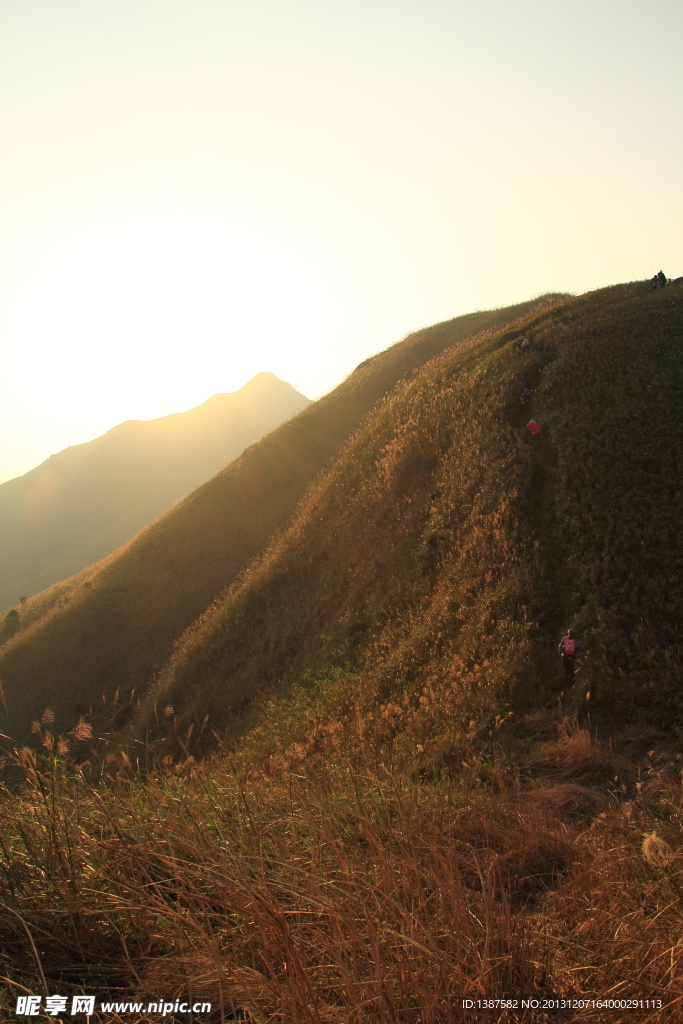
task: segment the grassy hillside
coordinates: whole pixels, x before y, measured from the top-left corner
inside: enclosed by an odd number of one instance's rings
[[[0,790],[0,961],[4,983],[0,1011],[12,1018],[16,994],[98,992],[98,999],[208,999],[213,1008],[196,1018],[208,1024],[236,1020],[310,1024],[605,1024],[652,1024],[683,1020],[683,813],[680,644],[681,601],[680,477],[683,405],[683,287],[649,293],[643,284],[617,287],[523,312],[515,327],[481,323],[467,342],[433,352],[364,419],[298,501],[294,515],[179,640],[123,739],[113,733],[93,751],[87,722],[61,737],[50,710],[35,723],[32,742],[5,761],[13,785]],[[556,641],[571,621],[585,643],[574,688],[562,696]],[[102,1014],[104,1024],[188,1019],[146,1009]],[[524,428],[530,414],[542,425],[539,440]],[[139,541],[163,540],[164,520]],[[529,353],[521,353],[516,329],[532,338]],[[529,408],[518,400],[525,387],[536,389]],[[72,584],[84,601],[84,577]]]
[[[177,638],[265,547],[273,531],[283,527],[308,487],[380,398],[432,356],[490,326],[505,324],[543,304],[542,300],[500,310],[473,314],[418,332],[362,365],[337,389],[258,443],[115,554],[16,609],[5,626],[6,645],[0,653],[0,667],[9,713],[8,732],[17,737],[48,703],[55,708],[60,730],[68,726],[80,715],[102,706],[101,695],[110,704],[116,692],[142,694],[168,657]],[[126,712],[120,710],[116,720],[120,723]]]
[[[204,734],[239,735],[258,720],[276,750],[311,749],[358,726],[358,716],[374,723],[365,731],[385,752],[389,740],[406,749],[418,742],[430,767],[457,762],[472,733],[498,730],[512,709],[550,700],[561,690],[556,646],[566,626],[573,624],[586,645],[575,687],[615,723],[646,718],[653,728],[681,723],[680,621],[683,611],[680,472],[683,417],[683,288],[649,294],[634,284],[566,301],[528,321],[532,347],[526,355],[498,329],[490,329],[433,360],[386,399],[302,502],[290,526],[184,636],[145,702],[141,724],[155,735],[166,731],[190,746],[207,714]],[[533,439],[523,425],[530,414],[542,424],[541,438]],[[519,398],[525,386],[536,388],[529,410],[522,409]],[[160,709],[171,706],[175,714],[159,718]]]
[[[261,373],[235,393],[216,395],[195,409],[149,421],[130,421],[119,425],[95,440],[64,450],[25,475],[0,485],[0,609],[38,592],[110,554],[186,494],[195,489],[249,445],[310,404],[309,400],[271,374]]]
[[[661,750],[630,766],[587,732],[565,718],[537,749],[535,759],[516,766],[477,755],[474,748],[450,776],[425,782],[377,763],[372,748],[350,760],[332,756],[326,765],[239,769],[222,759],[199,767],[190,763],[141,783],[121,775],[98,787],[88,784],[44,728],[41,755],[22,752],[23,793],[0,792],[3,832],[0,848],[0,955],[4,989],[0,991],[0,1017],[12,1020],[17,995],[25,993],[95,993],[98,1000],[209,1000],[213,1010],[195,1017],[204,1024],[241,1020],[335,1024],[480,1024],[569,1024],[657,1024],[682,1018],[681,894],[683,811],[679,761]],[[111,1012],[94,1016],[104,1024],[187,1020],[187,1014]],[[481,999],[510,1001],[484,1009]],[[520,999],[539,1000],[524,1009]]]

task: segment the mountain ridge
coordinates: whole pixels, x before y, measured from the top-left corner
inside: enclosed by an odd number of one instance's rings
[[[19,614],[19,631],[0,653],[0,667],[14,735],[23,732],[30,717],[39,716],[47,702],[61,708],[59,720],[64,726],[115,691],[145,693],[179,637],[266,547],[274,531],[281,530],[317,477],[373,408],[404,376],[412,374],[428,359],[488,328],[503,327],[534,311],[540,312],[554,299],[543,297],[503,309],[473,313],[419,331],[360,365],[340,386],[257,443],[114,554],[29,601]]]
[[[241,452],[249,444],[307,405],[310,401],[270,373],[262,373],[236,392],[215,395],[192,409],[153,420],[126,420],[93,440],[64,449],[24,475],[0,485],[0,604],[13,603],[69,576],[110,553]]]
[[[683,416],[682,291],[644,297],[640,286],[617,286],[560,303],[545,316],[528,319],[531,351],[521,353],[514,332],[489,331],[431,360],[378,406],[300,506],[287,529],[179,641],[144,702],[140,724],[146,735],[180,739],[207,715],[217,733],[239,739],[260,721],[280,735],[306,742],[306,723],[315,706],[331,727],[340,722],[325,704],[325,690],[345,690],[348,713],[363,692],[366,712],[373,717],[404,700],[416,701],[419,719],[422,687],[441,689],[450,679],[470,679],[451,707],[485,727],[509,708],[544,703],[559,693],[556,642],[570,623],[584,636],[586,647],[574,693],[616,723],[637,716],[661,729],[681,715],[679,619],[683,611],[683,554],[680,535]],[[435,761],[456,757],[459,743],[425,717],[420,743]],[[542,423],[541,437],[533,439],[524,426],[531,414]],[[173,720],[158,721],[159,708],[173,707]],[[519,402],[523,390],[534,386],[530,407]],[[633,425],[648,422],[648,432],[634,433]]]
[[[33,715],[26,746],[3,751],[0,946],[9,980],[24,991],[105,992],[118,999],[157,1000],[161,991],[212,1000],[211,1020],[232,1016],[320,1023],[355,1020],[460,1021],[549,1018],[580,1021],[680,1019],[683,986],[676,968],[681,926],[683,699],[680,627],[683,605],[683,290],[638,282],[428,328],[361,366],[336,391],[263,439],[113,556],[21,606],[17,634],[0,652],[5,734]],[[572,675],[558,658],[558,641],[570,625],[583,643]],[[0,1000],[11,1016],[15,994]]]

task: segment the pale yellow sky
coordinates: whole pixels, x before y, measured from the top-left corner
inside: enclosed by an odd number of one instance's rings
[[[0,197],[0,481],[25,472],[55,451],[94,437],[127,418],[149,418],[189,408],[217,392],[235,390],[261,369],[276,373],[313,399],[331,388],[362,359],[419,327],[478,308],[507,304],[551,290],[582,291],[620,281],[681,272],[683,145],[680,132],[682,7],[670,0],[654,8],[631,2],[483,2],[370,0],[118,0],[116,5],[80,0],[0,0],[0,129],[3,145]]]

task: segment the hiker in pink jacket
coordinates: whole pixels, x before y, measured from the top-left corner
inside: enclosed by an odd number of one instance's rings
[[[570,628],[562,639],[559,645],[559,651],[566,679],[570,681],[573,677],[575,669],[575,658],[582,645],[581,641],[576,638],[574,630]]]

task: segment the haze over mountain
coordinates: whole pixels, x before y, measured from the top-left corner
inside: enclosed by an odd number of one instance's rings
[[[127,421],[89,442],[59,452],[28,473],[0,485],[0,608],[12,605],[104,557],[134,536],[139,530],[209,478],[253,442],[309,405],[309,400],[269,372],[257,375],[235,393],[217,394],[192,410],[148,421]]]
[[[638,283],[574,297],[551,296],[504,310],[473,314],[420,331],[358,367],[337,389],[262,439],[114,554],[27,602],[6,627],[0,666],[9,713],[6,731],[16,736],[48,705],[54,706],[59,730],[120,692],[136,691],[135,701],[116,715],[155,733],[158,707],[173,707],[175,727],[188,730],[209,715],[213,730],[235,736],[247,730],[264,694],[284,695],[303,684],[315,687],[342,674],[351,693],[371,685],[369,704],[451,672],[452,664],[487,666],[469,699],[499,713],[512,692],[547,699],[550,661],[558,632],[571,620],[591,642],[581,679],[595,693],[618,684],[615,701],[662,708],[649,689],[653,672],[663,701],[676,674],[677,616],[682,615],[680,519],[683,289],[677,284],[655,293]],[[542,425],[535,449],[524,426],[530,411]],[[531,411],[519,404],[523,389],[534,388]],[[531,352],[520,352],[519,336],[532,338]]]
[[[143,695],[182,634],[265,548],[274,532],[282,529],[309,488],[375,406],[405,377],[446,349],[463,345],[481,330],[502,330],[507,323],[545,309],[549,298],[526,302],[509,308],[470,314],[415,333],[359,366],[339,387],[255,444],[117,552],[28,601],[18,613],[18,633],[1,654],[0,669],[11,719],[5,730],[16,736],[47,703],[55,704],[59,722],[68,725],[104,695],[109,699],[118,688]]]
[[[99,991],[142,1000],[144,1020],[161,1021],[159,991],[207,998],[207,1022],[239,1016],[316,1024],[366,1019],[463,1024],[475,1020],[478,992],[502,1002],[523,993],[536,998],[519,1022],[538,1022],[538,1006],[591,993],[590,1006],[562,1019],[593,1024],[615,1021],[680,1019],[683,983],[676,968],[681,926],[683,703],[680,625],[683,614],[683,286],[652,290],[638,281],[576,297],[552,296],[519,307],[461,318],[421,331],[361,365],[338,389],[262,439],[112,555],[0,618],[0,728],[3,738],[0,950],[10,979],[28,991]],[[557,642],[571,625],[582,643],[575,665],[560,664]],[[0,1015],[16,1006],[0,993]],[[124,1024],[118,1011],[101,1020]]]

